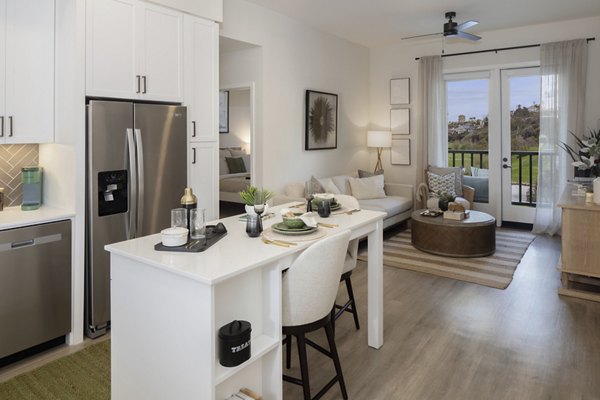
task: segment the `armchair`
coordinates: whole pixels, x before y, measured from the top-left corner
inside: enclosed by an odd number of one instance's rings
[[[463,175],[462,168],[458,167],[441,167],[429,166],[425,173],[427,180],[425,183],[421,183],[417,189],[416,198],[420,202],[421,208],[427,208],[427,201],[429,198],[431,192],[434,192],[430,188],[430,180],[431,174],[443,177],[454,172],[455,175],[454,190],[456,194],[456,201],[463,204],[468,209],[472,209],[475,193],[475,189],[463,183]]]

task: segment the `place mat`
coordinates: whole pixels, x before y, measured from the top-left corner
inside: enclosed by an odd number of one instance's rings
[[[289,228],[282,222],[271,225],[271,229],[278,233],[294,235],[299,235],[311,233],[317,230],[317,226],[313,227],[305,225],[301,228],[295,229]]]
[[[202,252],[209,248],[216,243],[222,238],[227,235],[227,230],[221,222],[216,225],[206,225],[206,239],[191,239],[185,244],[181,246],[165,246],[160,242],[154,245],[154,249],[157,251],[186,252]]]
[[[327,234],[322,229],[318,229],[314,232],[302,235],[289,235],[278,233],[274,231],[270,228],[266,228],[263,232],[263,235],[268,239],[272,240],[276,240],[292,242],[299,242],[315,240],[325,236]]]
[[[350,211],[350,209],[346,207],[343,206],[338,209],[334,211],[334,210],[331,211],[331,215],[336,215],[343,214],[349,211]]]

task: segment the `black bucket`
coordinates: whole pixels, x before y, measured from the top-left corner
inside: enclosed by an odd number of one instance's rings
[[[241,364],[250,358],[251,352],[251,324],[247,321],[243,321],[235,320],[219,329],[218,338],[219,336],[219,360],[220,364],[226,367],[233,367]]]

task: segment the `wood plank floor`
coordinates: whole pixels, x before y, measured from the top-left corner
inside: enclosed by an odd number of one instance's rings
[[[378,351],[366,346],[366,268],[364,264],[358,266],[352,277],[359,306],[361,330],[355,331],[350,313],[339,319],[336,325],[336,338],[350,400],[391,399],[475,399],[524,400],[547,399],[600,399],[600,303],[558,296],[559,274],[556,268],[560,250],[560,239],[540,236],[531,245],[517,270],[513,281],[505,291],[405,270],[385,267],[384,278],[385,292],[384,307],[385,345]],[[335,373],[331,361],[313,350],[309,350],[309,358],[313,396]],[[284,396],[286,400],[302,399],[302,389],[298,386],[284,382]],[[324,399],[340,399],[341,395],[337,385],[326,394]],[[299,377],[297,354],[294,347],[291,375]],[[325,344],[325,335],[320,332],[311,336],[317,343]]]
[[[350,399],[358,400],[489,399],[513,400],[560,399],[600,399],[600,303],[558,296],[559,276],[556,266],[559,255],[559,239],[541,236],[533,242],[516,272],[514,280],[505,291],[395,268],[385,268],[385,346],[377,351],[366,346],[366,268],[362,262],[352,275],[363,329],[356,331],[349,313],[336,323],[336,337]],[[0,370],[0,382],[51,360],[68,354],[92,342],[73,348],[63,347]],[[331,362],[315,351],[309,349],[309,358],[313,396],[333,374]],[[284,382],[285,400],[302,399],[301,388]],[[341,395],[337,386],[324,395],[324,399],[340,399]],[[297,356],[294,348],[291,375],[299,376]],[[324,335],[319,332],[310,337],[325,345]]]

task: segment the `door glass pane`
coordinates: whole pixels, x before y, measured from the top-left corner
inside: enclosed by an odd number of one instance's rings
[[[489,83],[489,79],[471,79],[467,80],[447,81],[448,160],[448,166],[461,166],[465,168],[464,184],[475,188],[475,202],[488,203],[489,199],[489,187],[488,180],[489,172],[488,149]]]
[[[511,152],[511,163],[512,167],[511,182],[511,201],[513,205],[523,205],[535,207],[536,196],[539,140],[540,112],[540,76],[536,75],[511,77],[509,82],[510,100]]]

